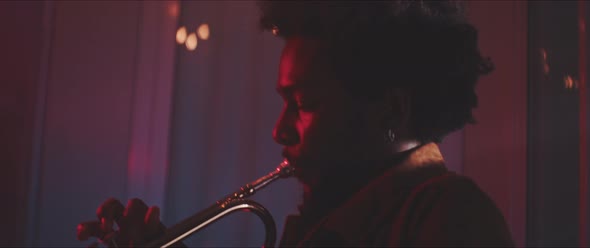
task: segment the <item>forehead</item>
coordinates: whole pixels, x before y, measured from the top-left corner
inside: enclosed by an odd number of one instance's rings
[[[286,43],[282,53],[279,69],[279,76],[277,84],[278,91],[290,91],[304,88],[308,89],[313,88],[317,88],[332,87],[330,78],[325,57],[322,57],[320,42],[312,39],[302,38],[289,38]]]

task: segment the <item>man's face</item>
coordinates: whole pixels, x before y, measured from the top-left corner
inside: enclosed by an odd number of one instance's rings
[[[281,59],[277,89],[284,101],[283,110],[273,132],[274,139],[285,148],[283,154],[296,168],[296,175],[306,186],[312,186],[328,176],[335,176],[342,167],[372,156],[379,150],[375,145],[380,137],[375,130],[379,130],[378,119],[369,104],[353,99],[335,78],[332,71],[322,56],[320,43],[311,39],[301,38],[292,38],[287,40]]]

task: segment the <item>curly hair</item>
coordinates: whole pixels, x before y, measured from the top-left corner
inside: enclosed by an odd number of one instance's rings
[[[356,95],[373,99],[389,88],[398,88],[406,90],[411,96],[411,123],[419,140],[440,142],[444,136],[451,132],[462,128],[468,123],[476,123],[471,110],[477,106],[475,86],[480,76],[489,73],[493,70],[493,65],[489,58],[481,57],[477,43],[477,30],[466,20],[463,5],[458,1],[391,0],[385,1],[340,2],[336,1],[265,1],[259,2],[261,13],[260,23],[262,28],[286,39],[297,36],[315,39],[326,45],[324,49],[335,76]]]

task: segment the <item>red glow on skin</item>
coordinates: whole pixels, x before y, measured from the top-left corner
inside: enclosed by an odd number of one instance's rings
[[[312,39],[298,38],[290,38],[287,42],[281,57],[277,86],[277,90],[283,99],[284,105],[281,114],[273,131],[273,136],[278,143],[284,146],[284,156],[290,160],[293,165],[297,169],[295,175],[307,186],[311,186],[319,182],[329,181],[335,170],[343,170],[342,165],[347,166],[355,162],[377,157],[382,154],[375,154],[383,151],[376,147],[376,140],[382,140],[382,136],[377,125],[377,111],[369,111],[367,107],[354,100],[335,78],[328,69],[329,65],[322,55],[322,44]]]
[[[305,74],[306,68],[301,65],[311,61],[309,57],[311,52],[301,52],[302,40],[295,40],[288,43],[281,57],[281,62],[279,68],[279,77],[277,89],[285,101],[281,114],[276,127],[273,131],[273,136],[277,139],[282,140],[281,144],[285,145],[284,153],[292,162],[295,167],[302,166],[296,162],[301,155],[301,144],[305,142],[305,134],[308,130],[313,128],[314,118],[314,113],[301,111],[289,111],[292,107],[302,100],[302,89],[306,86],[300,76]],[[298,173],[302,172],[302,168],[298,168]],[[284,130],[286,129],[295,129],[293,130]],[[299,61],[305,61],[304,63]]]

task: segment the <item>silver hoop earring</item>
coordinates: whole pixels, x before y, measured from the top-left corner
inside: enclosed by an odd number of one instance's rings
[[[393,143],[395,139],[395,135],[392,129],[388,129],[385,135],[385,141],[388,143]]]

